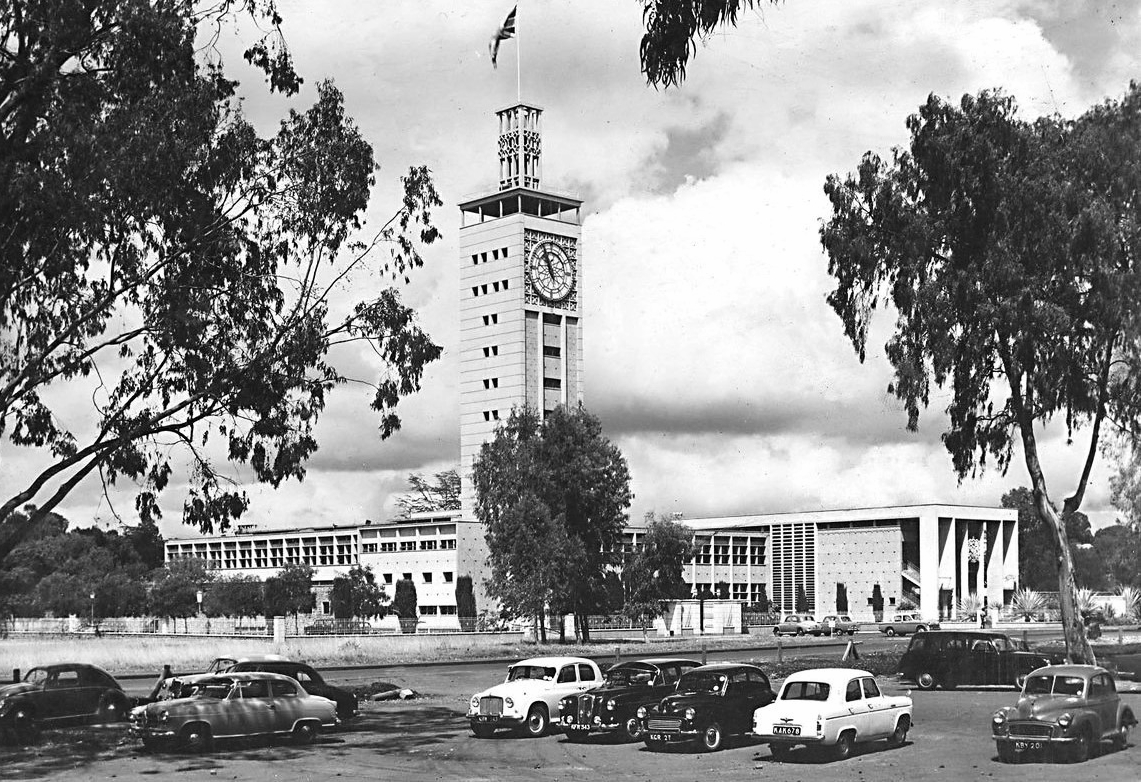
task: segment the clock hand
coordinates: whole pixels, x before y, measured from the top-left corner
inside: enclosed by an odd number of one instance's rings
[[[553,281],[555,275],[553,269],[549,253],[544,253],[544,261],[550,275]]]

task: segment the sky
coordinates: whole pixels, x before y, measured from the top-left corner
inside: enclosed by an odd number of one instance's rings
[[[373,0],[279,0],[286,38],[306,86],[292,101],[266,95],[258,74],[226,54],[242,84],[245,113],[268,135],[288,110],[312,103],[319,80],[333,78],[381,166],[369,218],[382,223],[398,201],[397,177],[412,165],[428,165],[445,204],[434,215],[443,233],[401,294],[445,353],[425,374],[423,391],[401,403],[402,431],[382,442],[364,390],[349,385],[335,391],[317,429],[320,445],[304,480],[273,489],[251,483],[248,522],[269,528],[391,519],[410,472],[431,473],[458,465],[459,202],[496,187],[496,110],[516,102],[518,56],[522,99],[543,107],[543,186],[583,198],[585,402],[628,460],[635,498],[629,515],[681,512],[686,518],[920,503],[998,505],[1003,492],[1029,482],[1020,452],[1005,476],[991,469],[959,483],[941,441],[948,396],[935,395],[916,433],[906,431],[906,413],[887,389],[893,373],[881,350],[893,326],[888,316],[877,322],[862,365],[824,299],[832,287],[817,232],[828,214],[824,177],[853,170],[866,150],[885,155],[908,140],[905,121],[931,93],[956,101],[964,94],[997,87],[1016,98],[1023,118],[1055,113],[1074,117],[1095,103],[1120,96],[1141,71],[1141,6],[1068,0],[925,0],[790,0],[748,12],[700,45],[681,88],[650,88],[638,68],[643,4],[630,0],[520,0],[517,39],[502,43],[497,70],[489,60],[488,39],[512,7],[510,0]],[[1040,430],[1046,480],[1056,501],[1072,491],[1085,449],[1085,430],[1068,446],[1063,426]],[[89,481],[58,509],[77,525],[132,518],[129,486],[105,493]],[[1097,527],[1115,521],[1107,486],[1111,463],[1098,459],[1083,507]],[[0,482],[18,481],[33,469],[37,456],[5,446]],[[189,536],[178,520],[184,476],[163,495],[165,535]],[[378,272],[353,277],[354,292],[367,297],[386,281]],[[370,353],[337,356],[367,371]],[[236,37],[220,44],[240,52]]]

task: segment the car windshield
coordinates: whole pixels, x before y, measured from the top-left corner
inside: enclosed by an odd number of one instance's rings
[[[653,679],[653,671],[645,668],[618,666],[607,671],[604,675],[606,684],[613,686],[630,686],[645,685],[651,683]]]
[[[726,680],[725,674],[703,672],[701,673],[689,673],[682,675],[677,688],[679,692],[703,692],[720,693]]]
[[[221,700],[226,698],[230,691],[232,684],[228,681],[219,681],[218,680],[197,682],[189,685],[184,684],[184,687],[190,686],[191,690],[188,694],[183,692],[183,697],[187,697],[209,699],[216,699]]]
[[[25,682],[36,684],[42,684],[48,677],[48,671],[43,668],[33,668],[27,672],[24,678]]]
[[[780,696],[781,700],[796,700],[827,701],[830,691],[830,685],[826,683],[809,681],[796,681],[786,683]]]
[[[1028,679],[1025,686],[1025,695],[1046,695],[1050,694],[1072,696],[1080,695],[1083,690],[1085,681],[1082,677],[1068,676],[1033,676]]]
[[[543,680],[552,680],[555,675],[555,667],[550,667],[527,665],[516,665],[509,668],[508,681],[528,679]]]

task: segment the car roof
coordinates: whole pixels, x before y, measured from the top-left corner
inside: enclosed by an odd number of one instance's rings
[[[202,684],[215,680],[249,681],[254,680],[276,680],[297,683],[293,678],[282,674],[267,672],[226,672],[228,673],[217,674],[197,679],[195,683]]]
[[[555,667],[571,663],[582,663],[596,666],[596,663],[586,658],[578,657],[566,657],[550,656],[525,659],[512,664],[511,667],[526,665],[545,667]]]
[[[1075,676],[1088,677],[1099,674],[1110,674],[1108,670],[1100,666],[1077,664],[1063,664],[1047,666],[1032,671],[1030,675],[1052,675]]]
[[[678,663],[690,663],[696,665],[701,665],[697,661],[687,658],[642,658],[634,662],[645,663],[658,666],[662,665]]]
[[[790,674],[785,680],[785,683],[799,681],[817,681],[831,684],[846,683],[853,678],[874,677],[869,671],[851,668],[816,668],[814,669],[807,669]]]
[[[758,666],[744,663],[712,663],[693,669],[686,673],[705,672],[715,672],[730,671],[744,669],[754,669],[763,672]]]

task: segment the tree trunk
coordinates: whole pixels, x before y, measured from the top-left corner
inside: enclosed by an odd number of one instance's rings
[[[545,610],[540,609],[537,614],[536,619],[538,630],[539,642],[544,645],[548,644],[545,616]]]
[[[583,613],[579,615],[579,623],[581,631],[582,641],[583,644],[590,644],[589,623],[588,614]]]

